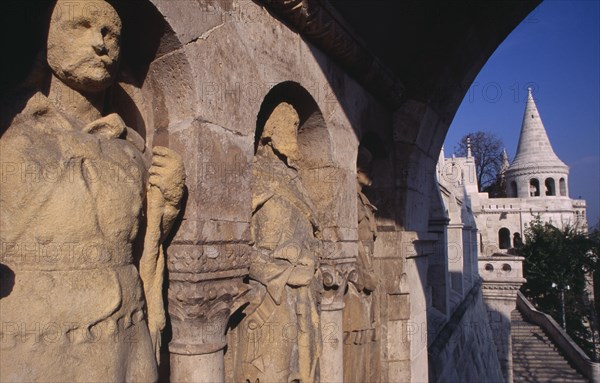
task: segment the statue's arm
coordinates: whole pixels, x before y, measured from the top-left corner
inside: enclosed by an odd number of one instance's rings
[[[185,172],[181,157],[171,150],[163,147],[155,147],[153,151],[152,164],[149,170],[149,184],[147,192],[147,224],[144,242],[144,250],[140,262],[140,275],[143,285],[147,306],[147,320],[155,352],[158,360],[160,345],[160,334],[166,323],[162,292],[165,262],[162,247],[162,243],[169,233],[180,210],[180,203],[184,192]]]

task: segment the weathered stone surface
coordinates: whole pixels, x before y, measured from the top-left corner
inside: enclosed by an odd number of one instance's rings
[[[148,118],[153,129],[152,133],[158,136],[168,134],[167,129],[174,130],[184,128],[194,116],[195,106],[198,102],[193,86],[193,80],[189,62],[184,50],[180,49],[172,52],[153,61],[148,69],[148,73],[143,85],[142,89],[148,104],[147,110]],[[157,141],[164,145],[168,144],[168,142]]]

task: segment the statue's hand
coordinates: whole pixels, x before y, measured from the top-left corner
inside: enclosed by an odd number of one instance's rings
[[[158,187],[166,203],[172,206],[178,206],[184,193],[185,171],[182,159],[177,153],[165,147],[158,146],[153,148],[152,164],[149,170],[149,185]]]

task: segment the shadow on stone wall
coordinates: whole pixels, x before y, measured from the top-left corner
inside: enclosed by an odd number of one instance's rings
[[[504,345],[509,341],[504,332],[496,333],[490,323],[487,309],[483,301],[481,290],[481,284],[477,283],[467,294],[446,323],[439,331],[428,335],[432,340],[429,346],[429,382],[504,382],[497,350],[494,344],[495,338]]]

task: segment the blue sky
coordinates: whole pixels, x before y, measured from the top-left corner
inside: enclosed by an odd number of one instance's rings
[[[563,0],[545,0],[516,28],[498,48],[481,71],[465,97],[452,123],[445,141],[445,152],[447,157],[453,153],[456,144],[463,135],[476,130],[493,132],[503,140],[511,160],[515,156],[527,94],[527,87],[532,86],[537,106],[555,152],[570,168],[569,185],[571,198],[582,198],[587,200],[588,223],[593,227],[600,219],[600,0],[571,1]]]

